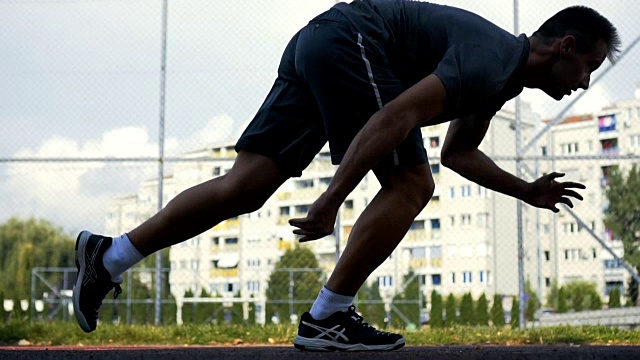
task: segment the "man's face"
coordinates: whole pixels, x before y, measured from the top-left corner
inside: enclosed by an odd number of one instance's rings
[[[602,40],[598,41],[587,53],[579,53],[576,48],[575,39],[573,36],[567,36],[560,40],[557,59],[552,66],[547,80],[541,89],[556,100],[560,100],[566,95],[570,95],[579,88],[588,89],[591,79],[591,74],[600,67],[606,57],[607,49],[607,44]]]

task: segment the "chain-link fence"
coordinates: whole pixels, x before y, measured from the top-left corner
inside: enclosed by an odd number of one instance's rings
[[[70,320],[69,295],[75,280],[72,239],[82,228],[113,237],[132,230],[183,190],[228,172],[235,158],[234,141],[260,105],[272,85],[281,54],[290,37],[312,17],[336,3],[332,0],[305,2],[295,1],[113,0],[0,0],[0,132],[4,135],[0,147],[0,264],[4,272],[0,290],[6,317]],[[356,304],[369,322],[380,326],[411,327],[457,323],[481,324],[509,322],[537,324],[552,313],[633,305],[637,302],[637,271],[638,203],[617,176],[620,169],[632,187],[631,167],[640,162],[640,102],[637,40],[640,29],[632,17],[640,5],[632,1],[606,2],[593,0],[580,3],[595,8],[614,23],[622,36],[623,52],[615,67],[607,63],[594,74],[591,88],[557,103],[539,91],[525,90],[518,101],[511,101],[496,116],[480,148],[502,168],[530,181],[552,171],[566,173],[564,179],[585,183],[584,200],[555,214],[531,207],[466,180],[439,164],[447,123],[422,129],[436,187],[433,199],[417,217],[395,252],[373,273],[358,294]],[[149,258],[126,274],[119,299],[106,299],[100,320],[127,323],[293,323],[308,309],[333,270],[359,216],[381,187],[369,174],[342,205],[334,234],[300,246],[287,220],[304,216],[336,172],[323,150],[301,177],[290,179],[256,212],[223,221],[208,231]],[[468,9],[515,33],[532,34],[542,22],[571,1],[435,1]],[[614,196],[620,187],[625,196]]]

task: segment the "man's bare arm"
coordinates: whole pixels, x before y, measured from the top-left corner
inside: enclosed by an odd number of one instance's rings
[[[451,123],[444,142],[442,152],[442,164],[468,179],[487,188],[513,197],[524,201],[534,206],[548,209],[555,212],[559,211],[555,204],[560,202],[572,207],[574,206],[568,196],[582,200],[582,196],[569,188],[586,188],[582,184],[570,182],[556,182],[555,179],[564,175],[557,173],[552,173],[544,176],[531,183],[525,181],[503,170],[492,160],[478,148],[488,128],[491,119],[480,119],[474,116],[469,116],[455,120]]]
[[[299,229],[293,232],[304,237],[299,241],[307,241],[317,239],[330,234],[333,230],[336,215],[339,207],[349,194],[372,168],[387,154],[402,143],[412,129],[420,123],[430,120],[443,112],[446,95],[446,90],[440,79],[434,75],[430,75],[425,78],[404,92],[373,115],[353,140],[328,188],[314,203],[305,218],[292,219],[288,222]]]

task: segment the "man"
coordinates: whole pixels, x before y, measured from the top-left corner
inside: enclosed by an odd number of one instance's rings
[[[237,158],[229,173],[182,192],[160,212],[130,232],[113,239],[82,231],[75,245],[79,274],[74,293],[74,306],[80,326],[87,332],[96,329],[97,313],[103,299],[114,286],[118,295],[122,273],[146,256],[208,230],[220,221],[259,209],[284,181],[301,173],[328,140],[333,164],[341,164],[326,192],[314,202],[306,218],[290,220],[302,242],[320,238],[332,233],[338,207],[369,170],[373,170],[382,188],[360,216],[349,237],[348,244],[325,287],[320,292],[310,311],[302,315],[294,346],[304,350],[392,350],[404,346],[403,336],[379,331],[365,323],[352,305],[354,295],[369,275],[389,256],[433,194],[434,186],[419,128],[452,120],[442,150],[442,163],[465,177],[485,187],[522,200],[531,205],[556,211],[558,202],[573,206],[570,197],[583,199],[573,188],[584,188],[583,184],[555,181],[561,174],[551,173],[529,184],[502,170],[478,149],[493,115],[507,101],[518,95],[524,87],[539,88],[558,101],[578,88],[588,89],[591,74],[608,58],[613,61],[620,45],[615,27],[595,11],[584,7],[567,8],[550,19],[532,36],[514,36],[477,15],[455,8],[413,1],[358,0],[351,3],[340,3],[317,17],[295,35],[285,50],[274,86],[255,117],[236,144]]]

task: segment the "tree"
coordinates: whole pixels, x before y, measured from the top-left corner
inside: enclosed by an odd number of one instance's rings
[[[463,295],[460,305],[460,317],[459,322],[463,325],[474,325],[473,321],[474,317],[474,309],[472,296],[470,292]]]
[[[514,296],[513,299],[510,315],[511,319],[510,323],[512,328],[519,328],[520,324],[519,311],[519,301],[517,296]]]
[[[607,197],[609,204],[607,208],[604,212],[605,216],[604,223],[607,229],[611,230],[615,238],[621,239],[623,244],[625,261],[634,267],[640,267],[640,212],[636,209],[640,203],[640,172],[637,165],[634,165],[625,176],[617,167],[611,172],[605,193]]]
[[[290,296],[297,301],[304,300],[309,301],[304,303],[293,303],[293,312],[299,317],[303,312],[308,311],[310,307],[324,283],[324,277],[314,253],[306,247],[298,246],[293,249],[287,250],[276,264],[274,270],[269,277],[268,288],[266,292],[267,304],[266,311],[267,321],[270,321],[273,316],[277,314],[281,323],[289,322],[291,300]]]
[[[535,317],[535,313],[540,309],[541,303],[537,295],[537,293],[533,288],[530,281],[528,279],[525,284],[525,292],[528,297],[526,304],[526,310],[525,314],[528,321],[533,321]]]
[[[558,305],[556,309],[557,313],[567,313],[569,309],[569,296],[564,286],[561,286],[558,292]]]
[[[493,301],[491,309],[491,321],[494,326],[499,327],[503,327],[505,324],[505,317],[502,299],[502,295],[498,294],[494,294]]]
[[[395,295],[392,301],[393,304],[397,310],[404,315],[409,322],[416,325],[420,323],[420,312],[424,304],[419,304],[419,277],[411,269],[408,274],[405,275],[403,284],[406,284],[404,290]],[[399,328],[403,328],[409,325],[405,321],[405,320],[396,314],[396,316],[392,315],[392,326]]]
[[[587,309],[597,309],[601,308],[602,302],[598,293],[595,283],[584,281],[576,281],[565,284],[563,287],[568,299],[569,307],[577,312]]]
[[[443,316],[443,303],[441,295],[434,289],[431,294],[431,303],[430,316],[430,320],[429,325],[430,323],[431,328],[442,328],[444,325]]]
[[[458,323],[457,314],[457,309],[456,300],[453,294],[450,293],[447,298],[445,305],[445,325],[448,327],[452,326]]]
[[[475,319],[474,324],[482,326],[487,326],[489,321],[488,306],[488,302],[485,294],[483,293],[478,299],[475,311]]]
[[[0,274],[12,274],[12,276],[0,276],[0,289],[6,289],[5,297],[10,298],[29,299],[31,294],[31,273],[34,267],[75,267],[75,239],[64,233],[62,229],[45,220],[11,218],[0,226]],[[64,280],[60,274],[47,279],[52,285],[62,289]],[[40,281],[36,289],[36,294],[41,294],[45,291],[51,291]]]
[[[619,288],[614,288],[609,294],[608,308],[620,308],[621,306],[621,293]]]
[[[626,306],[636,306],[638,302],[638,293],[639,295],[638,288],[638,283],[635,278],[635,277],[632,276],[629,281],[629,285],[626,294],[628,301],[626,302]],[[635,271],[640,272],[640,267],[637,267]]]
[[[356,296],[358,309],[370,324],[378,328],[383,327],[385,323],[386,312],[382,298],[380,294],[378,282],[376,281],[370,286],[365,282],[358,292]]]
[[[547,293],[546,301],[546,305],[549,307],[556,309],[558,308],[558,295],[559,289],[557,279],[554,278],[549,289]]]

